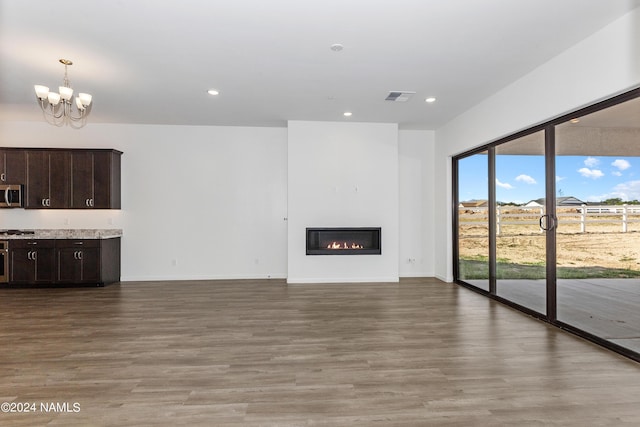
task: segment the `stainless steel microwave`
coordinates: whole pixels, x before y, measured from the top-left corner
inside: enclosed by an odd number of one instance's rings
[[[23,207],[23,196],[22,185],[15,184],[11,185],[6,185],[2,184],[0,187],[0,208],[4,208]]]

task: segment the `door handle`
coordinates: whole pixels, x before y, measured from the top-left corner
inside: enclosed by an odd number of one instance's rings
[[[543,215],[539,218],[539,224],[540,228],[544,231],[550,231],[556,228],[557,226],[557,220],[555,216],[547,214]]]

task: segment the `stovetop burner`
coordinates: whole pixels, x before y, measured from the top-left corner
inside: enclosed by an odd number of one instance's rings
[[[11,229],[9,230],[0,230],[0,235],[32,235],[36,234],[34,230],[25,230]]]

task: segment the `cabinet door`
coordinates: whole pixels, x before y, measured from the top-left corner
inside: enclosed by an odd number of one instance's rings
[[[59,248],[57,251],[57,272],[58,270],[57,282],[73,284],[78,283],[100,283],[99,252],[99,248]]]
[[[26,168],[25,151],[21,150],[0,150],[0,182],[4,184],[24,184],[26,181]]]
[[[29,150],[26,155],[27,171],[26,198],[26,208],[70,208],[69,196],[70,190],[70,156],[68,151]]]
[[[11,271],[10,283],[36,284],[53,283],[54,277],[54,248],[40,247],[32,248],[16,248],[10,250],[10,273]]]
[[[50,198],[49,208],[70,208],[70,153],[66,151],[53,151],[49,153],[49,181],[50,191],[49,200]]]
[[[46,207],[49,196],[49,157],[47,152],[43,151],[37,151],[29,150],[26,155],[27,180],[25,190],[26,194],[25,199],[25,208],[42,208]]]
[[[71,154],[71,208],[85,209],[90,208],[94,205],[94,156],[92,152],[88,151],[73,151]]]
[[[66,248],[62,249],[57,249],[57,282],[68,283],[74,283],[79,282],[82,275],[81,270],[82,266],[78,256],[79,250],[76,248]]]
[[[84,248],[80,251],[79,255],[81,266],[81,276],[80,281],[86,283],[96,283],[101,282],[100,267],[100,252],[99,248]]]
[[[32,283],[35,279],[35,262],[32,258],[32,248],[17,248],[10,250],[10,264],[9,268],[10,274],[10,283]]]
[[[55,248],[46,248],[40,247],[34,250],[35,264],[36,264],[35,279],[35,283],[53,283],[55,276]]]
[[[94,192],[92,205],[94,208],[107,209],[120,209],[120,154],[109,152],[94,152]]]
[[[109,151],[75,151],[71,152],[71,207],[82,209],[92,208],[99,209],[120,209],[120,153]]]

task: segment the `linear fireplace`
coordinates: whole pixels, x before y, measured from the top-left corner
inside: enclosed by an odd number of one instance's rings
[[[306,228],[306,255],[377,255],[381,254],[381,227],[373,228],[357,227],[359,228]]]

